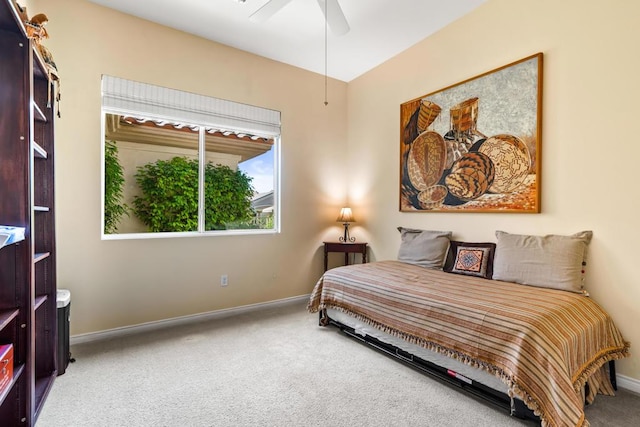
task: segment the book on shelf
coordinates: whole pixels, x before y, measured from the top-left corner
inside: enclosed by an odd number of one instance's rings
[[[13,344],[5,344],[0,346],[0,393],[10,384],[13,377],[14,360],[13,359]]]
[[[4,225],[0,225],[0,248],[24,240],[25,236],[25,227],[17,227]]]

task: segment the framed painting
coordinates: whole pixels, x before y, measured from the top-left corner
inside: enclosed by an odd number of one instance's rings
[[[400,109],[401,125],[400,148],[400,212],[507,212],[540,213],[540,182],[541,122],[543,53],[539,53],[402,104]]]

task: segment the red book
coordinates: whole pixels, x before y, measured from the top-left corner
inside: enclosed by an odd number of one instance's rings
[[[10,384],[13,378],[13,344],[5,344],[0,346],[0,393]]]

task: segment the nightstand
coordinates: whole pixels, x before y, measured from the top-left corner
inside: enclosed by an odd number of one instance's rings
[[[357,253],[361,254],[362,258],[362,263],[367,263],[367,243],[365,242],[352,243],[334,242],[323,242],[324,246],[324,271],[327,271],[328,261],[328,252],[335,252],[344,253],[345,261],[345,265],[349,265],[349,253]]]

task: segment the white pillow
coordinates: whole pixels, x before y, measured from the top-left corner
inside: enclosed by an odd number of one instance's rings
[[[536,236],[512,234],[501,231],[496,231],[497,242],[493,270],[493,279],[574,292],[583,293],[583,281],[587,250],[589,244],[592,238],[592,231],[583,231],[569,236],[555,235]]]
[[[401,245],[398,254],[398,260],[404,262],[432,269],[442,269],[447,254],[452,233],[449,231],[436,231],[413,229],[398,227],[398,230],[401,234]]]

